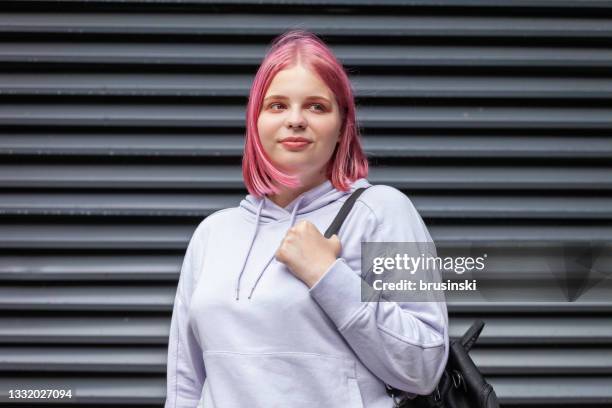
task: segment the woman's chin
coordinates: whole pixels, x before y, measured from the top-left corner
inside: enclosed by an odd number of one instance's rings
[[[280,170],[286,173],[291,174],[299,174],[312,167],[312,160],[310,160],[306,157],[300,157],[290,152],[291,157],[285,156],[280,160],[272,160],[275,166]]]

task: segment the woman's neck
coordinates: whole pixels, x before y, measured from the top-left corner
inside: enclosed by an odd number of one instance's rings
[[[287,206],[290,203],[297,197],[306,191],[310,190],[315,187],[325,182],[327,179],[324,174],[322,174],[317,176],[319,177],[312,178],[306,181],[302,180],[303,185],[299,187],[294,188],[290,188],[285,186],[279,185],[280,191],[279,193],[272,195],[267,195],[267,197],[277,205],[283,208]]]

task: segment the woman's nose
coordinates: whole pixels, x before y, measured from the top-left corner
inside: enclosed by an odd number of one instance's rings
[[[290,112],[287,119],[287,124],[289,128],[305,128],[307,124],[305,118],[300,109],[294,109],[290,111]]]

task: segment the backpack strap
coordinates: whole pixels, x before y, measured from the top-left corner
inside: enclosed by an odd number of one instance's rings
[[[462,337],[460,341],[462,346],[466,349],[468,353],[478,338],[485,324],[482,320],[478,319],[472,325],[465,333]]]
[[[363,187],[355,190],[350,196],[343,204],[341,208],[336,216],[326,231],[324,235],[325,238],[330,238],[332,235],[337,234],[345,219],[350,212],[355,202],[367,187]]]

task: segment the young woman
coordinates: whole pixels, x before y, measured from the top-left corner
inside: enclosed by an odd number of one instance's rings
[[[337,235],[327,239],[322,235],[353,190],[371,185],[367,180],[368,164],[361,146],[351,85],[344,69],[327,46],[316,35],[296,29],[277,37],[255,76],[248,104],[243,176],[249,193],[238,207],[219,210],[202,221],[193,234],[183,262],[174,305],[168,351],[166,408],[200,407],[209,408],[279,407],[306,408],[391,408],[394,402],[386,393],[385,383],[412,394],[428,394],[434,389],[448,359],[448,318],[445,302],[361,302],[360,249],[361,241],[388,241],[433,242],[412,202],[401,191],[386,185],[370,186],[359,198]]]

